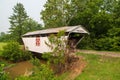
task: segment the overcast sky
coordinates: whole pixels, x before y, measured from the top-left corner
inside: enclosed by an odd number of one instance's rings
[[[43,6],[46,2],[48,0],[0,0],[0,32],[4,32],[8,31],[8,30],[10,26],[9,19],[7,18],[11,16],[9,15],[12,15],[13,11],[12,8],[17,4],[15,3],[19,3],[19,2],[23,4],[28,16],[32,18],[38,22],[39,23],[43,23],[41,19],[40,21],[40,12],[43,8],[44,10]]]

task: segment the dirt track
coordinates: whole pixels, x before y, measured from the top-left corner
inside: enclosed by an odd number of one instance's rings
[[[113,57],[119,57],[120,59],[120,52],[116,52],[104,51],[100,51],[88,50],[77,50],[77,52],[81,52],[87,54],[92,54],[101,55]]]

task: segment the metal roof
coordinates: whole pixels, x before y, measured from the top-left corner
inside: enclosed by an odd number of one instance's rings
[[[62,30],[65,30],[65,32],[69,32],[78,33],[82,33],[89,34],[89,32],[84,28],[80,25],[76,26],[68,26],[56,28],[52,28],[41,30],[30,32],[27,33],[22,36],[36,35],[41,34],[46,34],[57,33]]]

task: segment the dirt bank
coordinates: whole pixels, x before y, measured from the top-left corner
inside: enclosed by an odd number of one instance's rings
[[[25,74],[25,72],[30,70],[34,67],[33,66],[29,61],[23,61],[25,62],[21,62],[17,63],[12,67],[5,69],[6,72],[9,72],[11,78],[13,78],[13,79],[18,76]]]

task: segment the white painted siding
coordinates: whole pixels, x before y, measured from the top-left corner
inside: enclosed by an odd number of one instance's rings
[[[49,40],[48,42],[48,37],[40,37],[40,46],[36,46],[36,37],[22,37],[24,43],[25,49],[30,51],[40,53],[49,52],[53,51],[44,43],[47,42],[48,44]],[[64,37],[67,39],[67,36]]]
[[[48,38],[46,37],[40,37],[40,46],[36,46],[36,37],[24,37],[22,38],[25,46],[25,49],[29,49],[27,50],[40,53],[48,52],[51,52],[51,50],[45,43],[45,41],[48,42]]]

